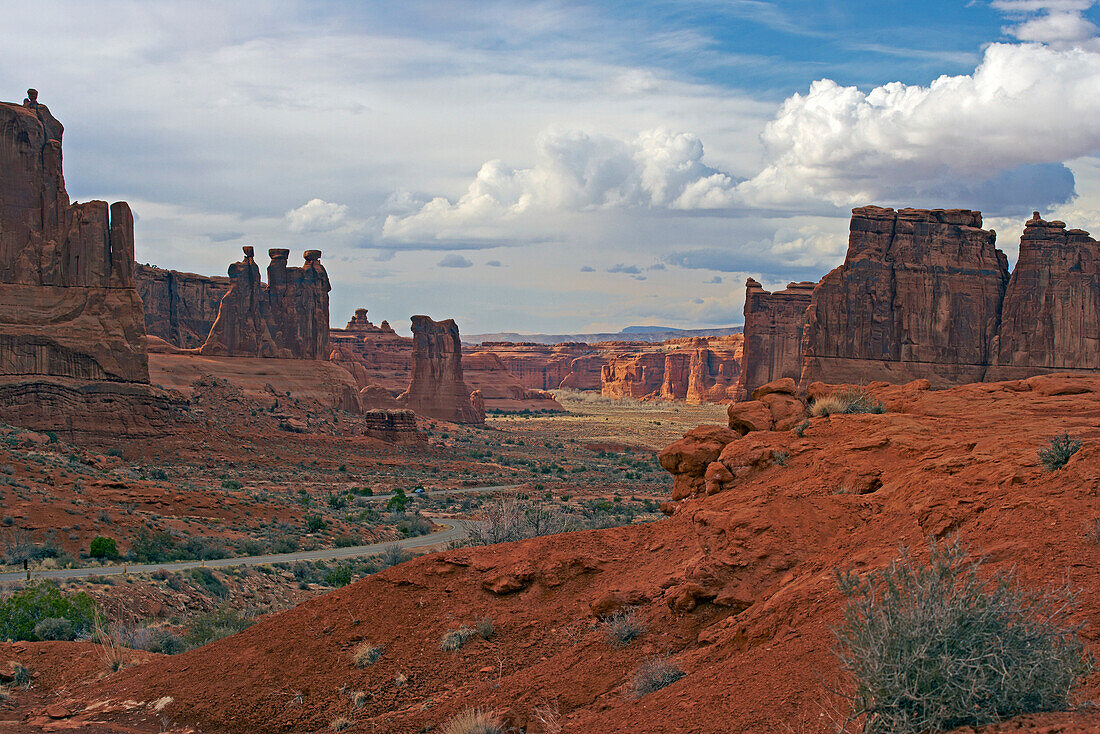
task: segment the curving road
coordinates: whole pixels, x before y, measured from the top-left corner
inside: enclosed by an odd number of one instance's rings
[[[117,565],[31,571],[31,579],[58,579],[121,575],[128,573],[150,573],[158,570],[179,571],[204,566],[214,568],[263,565],[308,560],[325,560],[376,555],[392,544],[404,549],[419,548],[441,544],[460,539],[468,534],[466,521],[450,518],[431,518],[434,523],[445,525],[446,529],[422,536],[374,544],[288,553],[226,558],[203,561],[183,561],[154,564]],[[0,582],[26,580],[26,572],[0,573]]]

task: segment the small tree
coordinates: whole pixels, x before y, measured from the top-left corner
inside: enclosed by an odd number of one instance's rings
[[[1026,713],[1068,709],[1070,691],[1094,666],[1077,634],[1081,626],[1071,618],[1079,603],[1072,589],[1038,592],[1020,589],[1011,572],[990,583],[978,577],[982,561],[970,559],[958,539],[942,545],[932,544],[929,565],[918,565],[906,551],[888,567],[861,578],[854,573],[836,573],[840,589],[849,598],[844,624],[834,630],[838,643],[834,653],[852,679],[853,690],[845,696],[852,705],[848,723],[859,722],[865,734],[884,732],[901,734],[954,729],[963,726],[981,726]]]
[[[67,620],[71,625],[71,631],[75,636],[88,631],[93,627],[95,605],[91,597],[82,592],[74,595],[66,596],[52,583],[44,581],[30,583],[24,590],[0,602],[0,639],[25,640],[35,641],[39,639],[35,628],[45,620]],[[52,622],[41,629],[52,629],[59,623]]]
[[[92,558],[103,559],[111,559],[118,558],[119,554],[115,539],[102,536],[97,536],[91,541],[89,553]]]

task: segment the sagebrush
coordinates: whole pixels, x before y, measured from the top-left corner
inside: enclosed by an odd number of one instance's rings
[[[971,558],[958,538],[946,543],[932,543],[929,563],[919,565],[906,550],[887,568],[860,577],[854,573],[836,573],[841,591],[849,598],[842,625],[834,630],[838,642],[834,651],[851,685],[840,694],[851,704],[844,731],[911,733],[949,730],[964,726],[980,727],[1024,713],[1069,709],[1071,691],[1094,666],[1078,635],[1081,625],[1075,619],[1078,595],[1067,586],[1056,590],[1033,591],[1022,588],[1010,572],[988,581],[981,577],[982,560]]]

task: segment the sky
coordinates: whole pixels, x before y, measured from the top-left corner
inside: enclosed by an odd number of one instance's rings
[[[980,209],[1013,263],[1024,221],[1033,210],[1095,233],[1100,227],[1100,6],[1091,0],[852,1],[815,0],[630,0],[595,2],[294,1],[202,2],[190,0],[0,0],[0,99],[21,101],[29,86],[65,125],[65,177],[72,199],[127,200],[135,211],[137,260],[189,272],[221,275],[246,245],[265,248],[320,249],[333,284],[330,321],[339,326],[360,306],[407,334],[410,314],[456,319],[463,332],[603,332],[638,324],[699,328],[740,324],[747,276],[774,290],[793,280],[816,280],[844,260],[850,208],[867,204]]]

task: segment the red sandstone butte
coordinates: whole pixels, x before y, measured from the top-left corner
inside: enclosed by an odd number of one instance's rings
[[[0,419],[31,428],[64,432],[70,437],[107,432],[117,435],[146,435],[168,429],[165,419],[179,402],[149,385],[142,304],[134,285],[134,219],[126,202],[70,203],[62,172],[62,126],[31,90],[24,104],[0,103]]]
[[[420,415],[458,423],[485,423],[484,404],[479,400],[472,400],[470,390],[463,380],[461,345],[458,326],[452,318],[438,323],[425,315],[412,316],[414,351],[413,377],[407,390],[398,397],[398,402]],[[482,410],[478,410],[475,403],[480,403]]]
[[[786,376],[798,381],[801,373],[801,347],[805,317],[816,284],[809,282],[790,283],[785,290],[772,293],[764,290],[756,280],[749,278],[746,284],[746,296],[744,308],[744,343],[740,377],[736,392],[736,400],[746,400],[755,388]]]
[[[233,356],[323,360],[329,357],[329,292],[331,288],[327,274],[320,262],[321,251],[311,250],[305,252],[305,264],[301,267],[287,267],[289,250],[279,248],[269,249],[268,284],[262,282],[252,246],[243,246],[244,259],[229,266],[230,287],[219,305],[218,314],[199,352],[207,356]]]
[[[197,348],[203,344],[216,318],[221,301],[232,285],[228,277],[206,276],[138,264],[135,273],[136,286],[143,304],[146,332],[180,348]]]
[[[741,367],[741,334],[722,337],[697,337],[668,340],[659,344],[641,343],[611,343],[618,353],[609,355],[601,371],[601,391],[603,395],[618,398],[681,400],[696,404],[707,402],[727,402],[733,399]]]

